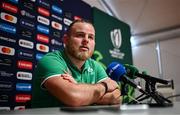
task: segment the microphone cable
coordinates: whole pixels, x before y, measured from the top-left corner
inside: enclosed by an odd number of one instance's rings
[[[178,97],[180,96],[180,94],[177,94],[173,95],[166,97],[167,99],[171,98]]]

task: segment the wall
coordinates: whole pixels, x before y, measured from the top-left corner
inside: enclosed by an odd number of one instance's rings
[[[153,34],[146,37],[146,36],[139,38],[135,39],[139,42],[139,45],[136,47],[132,47],[133,58],[133,62],[135,66],[136,66],[141,70],[146,70],[150,75],[159,77],[158,63],[157,52],[156,47],[156,43],[153,41],[156,41],[158,39],[162,40],[160,43],[161,56],[162,66],[163,78],[166,79],[173,79],[175,84],[175,93],[178,94],[180,93],[180,84],[179,86],[180,79],[179,74],[180,76],[180,63],[179,65],[180,59],[180,50],[179,52],[180,47],[179,42],[180,44],[179,29],[173,29],[175,30],[171,30],[160,33],[158,33],[155,35]],[[101,3],[100,0],[84,0],[84,1],[92,6],[95,6],[103,11],[107,12],[106,10]],[[133,15],[125,14],[128,16],[132,16]],[[146,43],[143,45],[141,45],[142,42]],[[170,19],[178,19],[176,18],[170,17],[172,18]],[[178,97],[177,100],[180,100]]]
[[[64,33],[73,20],[77,19],[82,18],[89,20],[95,19],[94,24],[100,36],[97,43],[96,42],[96,46],[101,46],[96,48],[99,52],[102,49],[108,48],[106,53],[113,55],[112,57],[105,56],[105,60],[103,63],[107,65],[114,60],[128,63],[132,63],[132,59],[130,39],[130,29],[128,25],[109,15],[96,9],[96,13],[91,11],[95,9],[81,0],[39,0],[1,0],[0,5],[2,6],[0,10],[0,73],[0,109],[12,110],[17,109],[25,109],[25,107],[30,106],[29,102],[31,101],[32,97],[31,93],[33,89],[32,82],[34,78],[34,74],[37,63],[46,53],[53,51],[58,50],[63,48],[62,37]],[[96,19],[92,16],[97,16],[100,23],[97,22],[97,17]],[[102,41],[106,42],[102,46]],[[111,53],[107,52],[112,49]],[[99,13],[102,15],[94,15]],[[96,59],[99,60],[100,56]],[[102,30],[102,25],[104,27]],[[121,47],[122,41],[123,43]]]
[[[172,79],[174,80],[175,88],[175,94],[180,94],[180,75],[179,77],[180,73],[180,44],[179,46],[180,41],[180,37],[175,39],[171,39],[164,41],[160,42],[161,50],[162,60],[163,74],[165,79]],[[180,97],[176,98],[177,101],[180,101]]]
[[[106,10],[102,5],[100,0],[81,0],[88,4],[92,7],[95,7],[99,9],[104,12],[106,12]]]
[[[180,47],[179,42],[180,44],[180,39],[178,38],[174,39],[170,39],[162,41],[160,41],[161,60],[162,65],[163,79],[172,79],[174,80],[175,94],[180,94],[180,86],[179,81],[180,83],[180,76],[179,78],[180,72],[179,70],[180,66]],[[153,75],[151,76],[159,77],[158,62],[156,48],[156,43],[155,42],[142,45],[141,45],[132,48],[133,56],[133,61],[134,65],[140,69],[141,71],[146,70],[148,74]],[[178,101],[180,100],[179,98],[178,98],[175,99]]]

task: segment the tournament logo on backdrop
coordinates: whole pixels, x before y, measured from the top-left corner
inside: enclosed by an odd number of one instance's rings
[[[114,48],[114,49],[111,50],[110,48],[109,53],[110,53],[112,57],[120,59],[123,59],[125,54],[122,52],[120,52],[120,49],[122,42],[121,30],[119,29],[115,29],[111,31],[110,34],[112,44]]]

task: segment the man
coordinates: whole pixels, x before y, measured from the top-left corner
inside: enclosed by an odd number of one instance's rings
[[[66,106],[81,106],[95,104],[116,104],[120,103],[120,92],[118,86],[116,82],[107,77],[105,70],[95,61],[90,58],[93,53],[95,45],[95,29],[91,23],[83,20],[77,20],[72,23],[63,38],[64,46],[64,51],[57,51],[49,53],[42,58],[39,62],[36,71],[36,75],[34,79],[32,98],[32,107],[45,107]]]

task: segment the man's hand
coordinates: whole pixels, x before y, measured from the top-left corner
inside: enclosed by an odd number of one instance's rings
[[[117,83],[113,80],[109,78],[106,78],[108,79],[101,81],[106,83],[108,88],[107,91],[107,92],[111,92],[118,88],[119,87]]]
[[[121,100],[121,94],[119,90],[120,89],[116,89],[112,92],[109,92],[107,93],[103,96],[102,97],[100,100],[98,100],[96,104],[117,104],[121,103],[122,98]]]
[[[108,79],[101,81],[104,82],[107,84],[108,90],[107,88],[107,93],[106,93],[98,100],[96,104],[117,104],[121,103],[121,93],[118,87],[119,87],[117,83],[113,80],[109,78],[106,78]]]
[[[66,73],[65,74],[61,74],[61,77],[65,80],[70,81],[68,82],[75,83],[76,85],[77,82],[76,81],[70,74]]]

